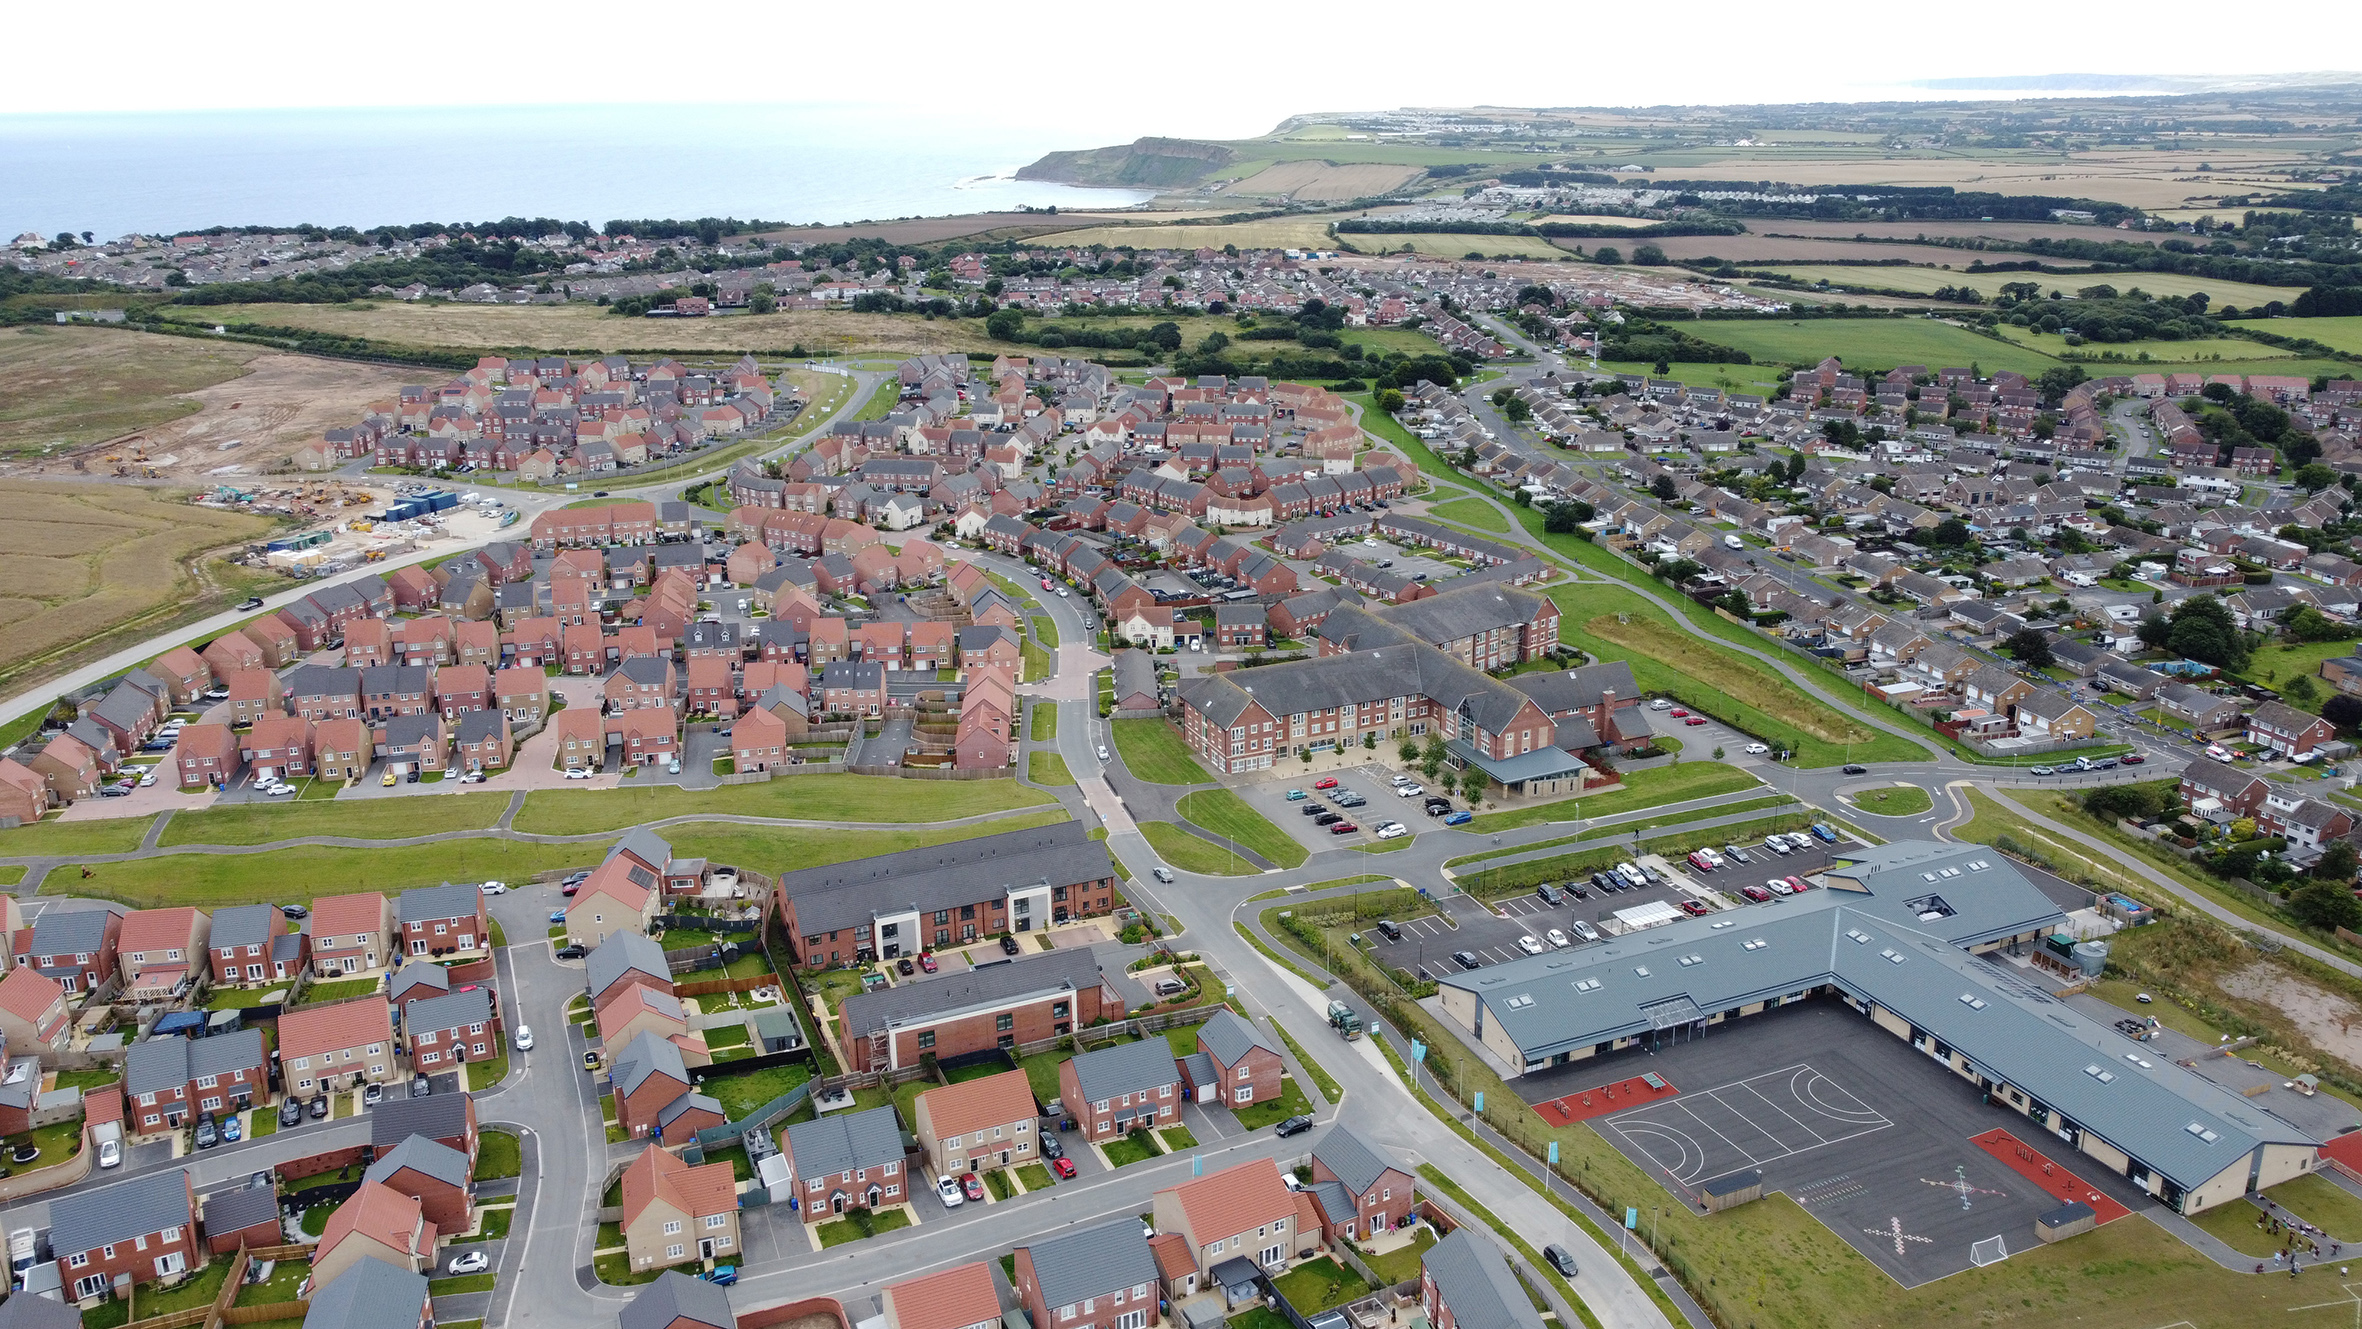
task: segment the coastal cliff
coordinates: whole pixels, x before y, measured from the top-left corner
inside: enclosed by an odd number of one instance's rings
[[[1221,144],[1170,138],[1144,137],[1130,144],[1083,150],[1052,152],[1018,170],[1015,178],[1100,187],[1172,188],[1192,184],[1235,159],[1233,150]]]

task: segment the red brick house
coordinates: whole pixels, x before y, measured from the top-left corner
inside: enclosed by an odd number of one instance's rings
[[[464,1233],[474,1226],[471,1215],[473,1188],[470,1159],[461,1151],[421,1135],[411,1135],[389,1151],[381,1153],[363,1173],[364,1181],[381,1185],[416,1201],[423,1216],[441,1232]]]
[[[1313,1149],[1311,1194],[1321,1208],[1331,1239],[1367,1240],[1410,1222],[1416,1203],[1416,1178],[1343,1124],[1333,1127]],[[1329,1212],[1332,1201],[1342,1198],[1341,1212]],[[1342,1189],[1341,1198],[1325,1188],[1332,1182]]]
[[[312,752],[314,737],[314,723],[300,717],[281,714],[258,720],[244,737],[240,753],[245,764],[254,769],[257,777],[296,777],[310,774],[313,766]]]
[[[1130,1215],[1040,1238],[1015,1248],[1011,1286],[1036,1325],[1064,1329],[1152,1329],[1160,1323],[1159,1270],[1148,1240]]]
[[[410,956],[426,956],[439,959],[470,956],[490,949],[490,927],[481,887],[473,883],[446,883],[439,886],[407,889],[399,896],[394,910],[401,953]]]
[[[2308,714],[2278,701],[2266,701],[2246,718],[2247,740],[2287,757],[2309,756],[2336,739],[2335,727],[2318,716]]]
[[[237,735],[225,724],[199,723],[186,726],[181,732],[174,751],[174,761],[177,781],[182,788],[225,788],[237,779],[241,769],[240,747]]]
[[[283,713],[287,710],[283,686],[277,674],[267,669],[256,668],[241,670],[229,676],[227,683],[233,724],[249,725],[269,716]]]
[[[190,906],[131,911],[123,917],[117,940],[118,966],[125,982],[125,994],[135,1000],[161,1000],[170,997],[177,986],[205,968],[200,962],[208,948],[210,918]]]
[[[328,897],[316,900],[312,906],[313,970],[317,977],[328,979],[361,974],[391,965],[399,954],[395,942],[397,931],[393,904],[381,893],[369,892]]]
[[[173,1168],[93,1188],[61,1192],[50,1202],[50,1243],[62,1282],[77,1301],[106,1295],[118,1286],[176,1278],[202,1267],[207,1255],[198,1243],[197,1207],[188,1169]]]
[[[45,1065],[54,1065],[70,1030],[70,1014],[66,1005],[66,989],[55,980],[29,967],[12,967],[0,982],[0,1034],[13,1055],[38,1055]]]
[[[1247,1020],[1226,1009],[1198,1028],[1197,1049],[1211,1059],[1216,1076],[1211,1102],[1236,1107],[1273,1100],[1282,1096],[1285,1067],[1280,1053],[1269,1038]],[[1202,1099],[1210,1086],[1199,1086]]]
[[[1430,1248],[1422,1258],[1420,1304],[1432,1329],[1542,1329],[1543,1321],[1533,1308],[1522,1283],[1510,1269],[1500,1249],[1465,1226]]]
[[[490,670],[479,664],[441,666],[435,670],[434,689],[436,709],[445,716],[489,708],[493,702]]]
[[[734,770],[739,773],[760,772],[786,763],[786,724],[770,711],[759,707],[732,721],[731,750]]]
[[[413,1001],[405,1008],[403,1028],[412,1065],[419,1074],[430,1075],[453,1069],[460,1063],[490,1061],[503,1053],[499,1020],[490,989],[478,984],[466,989]]]
[[[1120,1137],[1135,1129],[1154,1129],[1178,1124],[1184,1102],[1183,1077],[1170,1046],[1151,1041],[1105,1047],[1078,1054],[1060,1065],[1058,1075],[1062,1102],[1086,1140],[1099,1141]]]

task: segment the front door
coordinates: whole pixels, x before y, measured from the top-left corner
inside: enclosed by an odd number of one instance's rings
[[[715,1256],[715,1244],[713,1238],[700,1239],[699,1246],[699,1254],[701,1259],[711,1260]]]

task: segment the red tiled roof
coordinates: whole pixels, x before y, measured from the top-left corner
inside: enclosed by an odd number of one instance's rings
[[[186,955],[198,911],[190,907],[167,908],[132,911],[124,917],[118,937],[118,954],[151,953],[158,962],[164,959],[163,951],[179,947]]]
[[[738,1208],[735,1177],[727,1161],[693,1166],[652,1143],[627,1168],[622,1177],[623,1222],[627,1227],[653,1203],[662,1201],[690,1218],[733,1211]]]
[[[29,967],[11,968],[4,979],[0,979],[0,1009],[36,1025],[41,1017],[63,993],[62,985]]]
[[[1193,1237],[1201,1243],[1227,1238],[1293,1213],[1294,1194],[1285,1185],[1273,1160],[1264,1159],[1244,1163],[1170,1189],[1175,1191]]]
[[[323,1257],[348,1237],[356,1235],[368,1237],[404,1253],[415,1255],[432,1251],[436,1237],[436,1227],[422,1218],[420,1201],[379,1182],[366,1182],[330,1215],[314,1257]]]
[[[381,893],[370,892],[329,897],[314,901],[311,934],[318,938],[383,931],[386,915],[386,899]]]
[[[1001,1317],[998,1298],[989,1266],[979,1261],[891,1285],[884,1290],[893,1329],[964,1329],[968,1326],[998,1321]]]
[[[299,1008],[283,1013],[278,1022],[279,1044],[283,1059],[290,1060],[373,1043],[391,1043],[390,1009],[384,999],[345,1001],[335,1005]]]
[[[1196,1263],[1187,1238],[1178,1232],[1159,1233],[1149,1241],[1151,1250],[1156,1259],[1160,1277],[1170,1280],[1196,1273]]]
[[[1039,1110],[1025,1072],[1013,1069],[998,1074],[932,1089],[919,1096],[919,1101],[926,1104],[932,1129],[939,1136],[958,1135],[985,1128],[1035,1119]]]

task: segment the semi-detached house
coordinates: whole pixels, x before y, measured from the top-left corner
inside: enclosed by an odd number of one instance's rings
[[[246,1029],[196,1040],[179,1037],[150,1038],[130,1045],[125,1052],[123,1090],[130,1102],[130,1121],[135,1135],[177,1129],[198,1113],[236,1112],[267,1099],[266,1058],[260,1029]]]
[[[282,1083],[287,1094],[306,1101],[322,1093],[345,1091],[368,1081],[381,1083],[394,1079],[399,1068],[388,1004],[380,996],[327,1005],[300,1007],[282,1013],[279,1022]]]
[[[891,1105],[836,1114],[816,1120],[790,1123],[782,1138],[782,1150],[802,1220],[807,1224],[821,1223],[852,1208],[876,1209],[898,1205],[907,1200],[907,1173],[899,1123]]]

